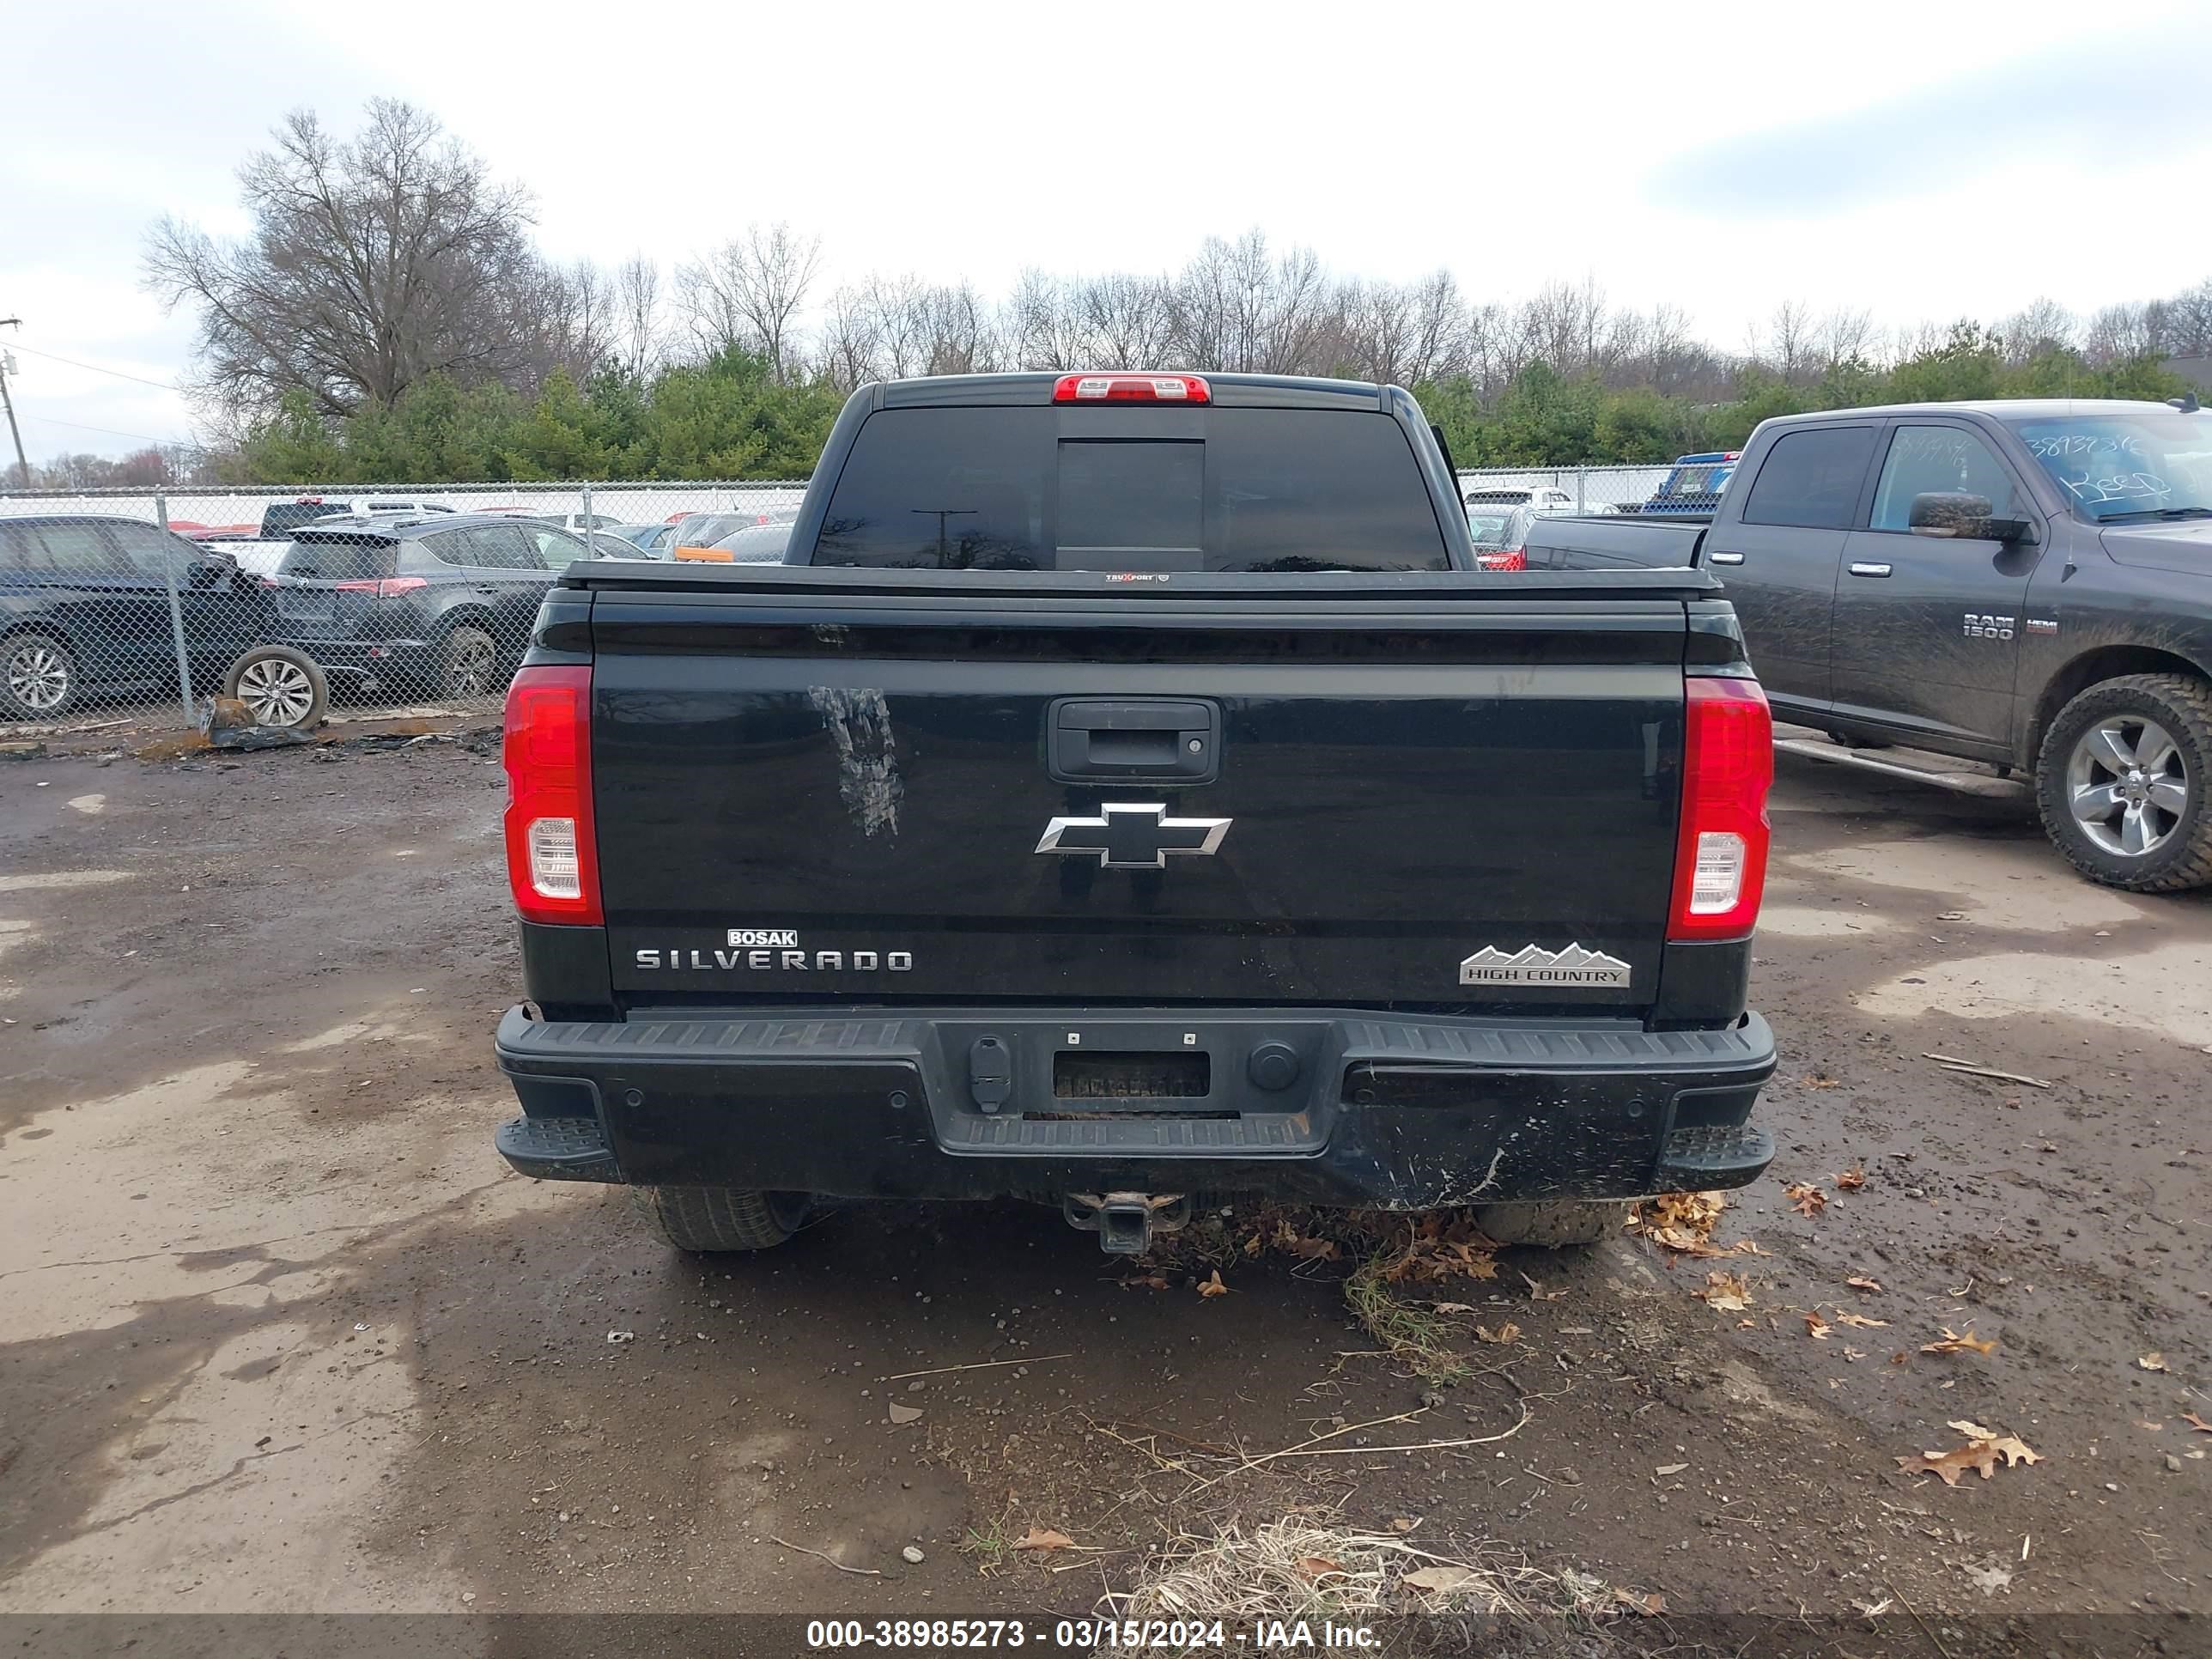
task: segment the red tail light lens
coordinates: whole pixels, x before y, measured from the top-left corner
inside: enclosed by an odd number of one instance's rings
[[[1688,680],[1683,781],[1674,884],[1668,937],[1678,940],[1731,939],[1749,936],[1755,926],[1762,898],[1770,837],[1766,799],[1773,775],[1772,720],[1765,695],[1755,681],[1692,677]]]
[[[1475,556],[1477,568],[1487,571],[1516,571],[1528,569],[1525,548],[1496,550],[1477,550]]]
[[[1054,403],[1146,402],[1184,404],[1209,404],[1210,386],[1203,377],[1186,374],[1109,374],[1091,373],[1063,375],[1055,382]]]
[[[390,598],[427,588],[428,580],[419,576],[406,576],[374,580],[349,580],[334,583],[334,591],[368,593],[380,599]]]
[[[517,910],[526,921],[596,927],[603,922],[592,813],[589,727],[591,670],[588,666],[524,666],[509,686],[505,705],[502,755],[510,785],[504,828],[510,887]]]

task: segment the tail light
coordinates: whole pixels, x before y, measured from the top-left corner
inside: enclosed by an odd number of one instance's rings
[[[374,580],[343,580],[334,584],[334,592],[368,593],[380,599],[395,597],[428,587],[428,579],[418,576],[404,576]]]
[[[1755,926],[1762,897],[1770,836],[1765,803],[1773,773],[1772,719],[1763,690],[1751,679],[1691,678],[1685,682],[1687,694],[1683,779],[1674,884],[1668,938],[1678,940],[1731,939],[1749,936]]]
[[[597,927],[603,922],[592,813],[589,717],[592,670],[587,666],[543,665],[522,667],[508,688],[504,714],[503,759],[510,783],[504,830],[510,886],[516,908],[525,921]]]
[[[1188,404],[1209,404],[1210,388],[1206,380],[1198,375],[1136,374],[1077,374],[1060,376],[1054,385],[1054,400],[1055,404],[1102,402],[1150,402]]]
[[[1525,547],[1498,550],[1477,550],[1475,556],[1477,568],[1486,571],[1520,571],[1528,569]]]

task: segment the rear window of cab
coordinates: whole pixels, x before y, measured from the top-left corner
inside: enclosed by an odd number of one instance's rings
[[[867,419],[840,474],[810,560],[814,564],[937,569],[1257,572],[1447,569],[1449,556],[1425,480],[1404,431],[1388,415],[1357,410],[1218,408],[1102,422],[1054,406],[884,409]]]

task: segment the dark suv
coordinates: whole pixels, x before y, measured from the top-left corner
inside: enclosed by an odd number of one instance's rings
[[[332,680],[358,689],[428,696],[477,696],[499,690],[527,647],[540,601],[559,571],[591,556],[582,539],[541,522],[504,516],[418,514],[360,516],[301,528],[273,577],[279,637],[316,659]]]
[[[175,643],[167,595],[173,570],[194,686],[214,686],[236,656],[267,637],[273,614],[269,595],[223,551],[199,545],[152,524],[120,518],[71,514],[0,518],[0,713],[19,719],[49,720],[66,716],[98,687],[125,690],[167,690],[177,685]]]

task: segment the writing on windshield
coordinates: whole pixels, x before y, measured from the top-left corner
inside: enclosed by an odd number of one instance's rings
[[[2212,511],[2212,422],[2199,415],[2176,412],[2172,416],[2094,416],[2019,422],[2014,428],[2022,443],[2085,517],[2103,520],[2130,514]]]

